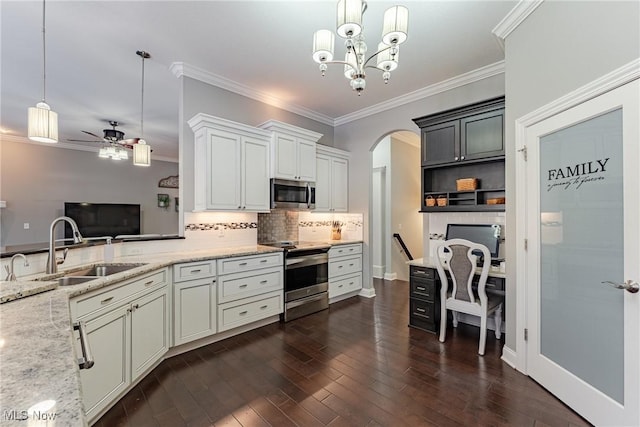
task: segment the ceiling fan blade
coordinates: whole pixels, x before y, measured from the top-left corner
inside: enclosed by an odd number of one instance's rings
[[[85,140],[71,139],[67,139],[67,141],[72,142],[83,142],[90,143],[103,142],[100,140]]]
[[[82,132],[89,135],[94,137],[101,141],[102,141],[105,139],[101,137],[94,134],[94,133],[82,130],[81,132]]]

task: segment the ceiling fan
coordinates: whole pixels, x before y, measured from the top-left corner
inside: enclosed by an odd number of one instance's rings
[[[88,131],[82,130],[82,132],[91,136],[96,139],[90,140],[86,140],[68,139],[69,142],[96,142],[112,144],[117,144],[133,150],[133,145],[138,143],[139,138],[124,139],[125,133],[115,128],[120,124],[116,121],[109,120],[109,124],[113,127],[110,129],[103,129],[103,138],[93,133]]]

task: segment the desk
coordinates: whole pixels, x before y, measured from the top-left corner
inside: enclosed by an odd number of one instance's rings
[[[407,263],[410,265],[410,288],[409,295],[410,303],[409,326],[418,328],[433,333],[439,333],[440,313],[440,280],[435,263],[428,259],[417,259]],[[506,274],[496,270],[490,269],[485,288],[488,294],[494,294],[504,297],[505,293],[505,280]],[[480,273],[480,269],[476,269],[476,278],[478,278]]]

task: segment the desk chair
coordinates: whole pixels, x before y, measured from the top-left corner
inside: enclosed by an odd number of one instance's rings
[[[486,342],[487,318],[489,314],[494,313],[496,326],[495,334],[497,339],[502,335],[500,331],[502,308],[502,302],[499,297],[487,296],[485,288],[491,261],[491,254],[486,246],[462,239],[452,239],[444,242],[436,248],[436,264],[441,284],[441,309],[440,342],[444,342],[446,337],[447,317],[447,310],[451,310],[453,317],[453,326],[457,327],[458,321],[457,312],[479,316],[481,319],[479,349],[478,354],[484,355]],[[476,268],[477,256],[472,254],[474,250],[483,252],[483,262],[481,268],[480,278],[477,285],[477,294],[473,289],[472,284]],[[444,268],[449,269],[452,285],[451,287]]]

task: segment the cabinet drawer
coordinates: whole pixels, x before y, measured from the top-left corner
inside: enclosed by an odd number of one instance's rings
[[[410,316],[426,321],[435,323],[435,307],[434,303],[415,299],[410,299]]]
[[[283,266],[283,254],[281,252],[272,254],[246,257],[239,257],[220,259],[217,262],[217,268],[218,274],[225,274],[252,270],[269,267]]]
[[[412,278],[410,282],[410,298],[418,298],[433,302],[435,297],[436,290],[436,286],[434,280],[424,280]]]
[[[504,278],[494,277],[488,277],[486,282],[485,289],[487,290],[504,291],[505,289],[505,280]]]
[[[341,245],[332,247],[329,251],[329,257],[331,258],[350,255],[355,254],[362,254],[362,244],[351,244],[349,245]]]
[[[252,273],[237,273],[219,277],[218,300],[221,304],[239,299],[266,293],[267,292],[281,290],[283,289],[283,270],[280,266],[274,268],[257,270]]]
[[[141,277],[116,284],[108,288],[108,290],[97,293],[91,293],[74,298],[75,312],[75,319],[82,317],[101,309],[123,301],[143,291],[154,289],[167,284],[168,272],[167,268],[145,275]]]
[[[329,261],[329,266],[328,268],[330,281],[331,278],[348,274],[362,272],[362,257],[360,254],[359,256],[346,258],[340,258],[337,260],[333,260]]]
[[[218,331],[221,332],[272,316],[283,312],[283,291],[272,292],[272,293],[228,303],[218,305]]]
[[[421,266],[411,265],[410,268],[410,275],[414,277],[433,279],[435,279],[436,275],[436,270],[431,268]]]
[[[177,283],[189,280],[204,278],[214,276],[216,275],[216,260],[208,260],[206,261],[194,262],[174,265],[173,270],[173,282]]]
[[[329,286],[329,298],[332,298],[344,294],[358,290],[362,289],[362,275],[360,272],[359,274],[339,279],[340,280],[330,281]]]

